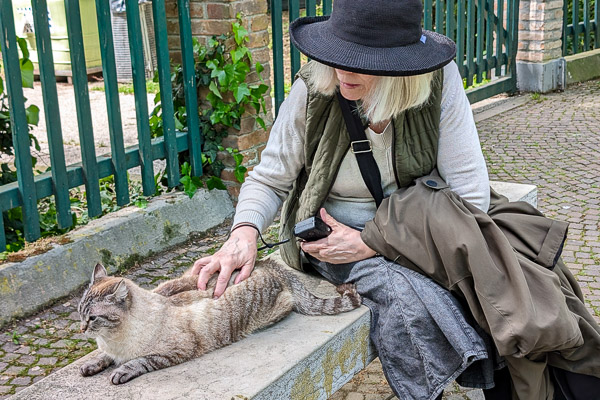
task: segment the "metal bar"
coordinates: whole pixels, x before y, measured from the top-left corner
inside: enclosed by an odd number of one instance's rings
[[[54,66],[50,34],[48,23],[47,0],[32,0],[32,13],[34,21],[36,45],[38,50],[38,59],[40,80],[42,88],[47,133],[54,189],[54,193],[57,212],[57,223],[60,228],[66,228],[71,226],[73,221],[70,209],[70,199],[66,171],[66,165],[63,144],[63,140]]]
[[[484,26],[485,18],[485,0],[478,0],[477,5],[477,15],[476,22],[477,20],[476,54],[477,59],[476,72],[476,82],[481,83],[483,79],[484,61],[484,42],[485,24]]]
[[[518,27],[519,5],[519,0],[513,0],[509,3],[512,5],[512,8],[509,19],[512,21],[510,25],[511,29],[509,30],[510,40],[508,66],[508,70],[510,74],[512,85],[511,89],[507,90],[510,92],[516,91],[517,87],[517,78],[516,57],[518,49]]]
[[[456,40],[457,48],[457,61],[460,73],[463,78],[465,77],[467,69],[465,65],[465,52],[464,54],[465,46],[465,12],[464,1],[458,0],[457,3],[457,42]]]
[[[487,10],[486,29],[486,38],[485,36],[486,44],[486,79],[491,80],[491,72],[493,60],[493,33],[494,29],[493,24],[494,16],[494,12],[493,8],[494,0],[487,0],[486,3]]]
[[[444,30],[444,25],[443,27],[444,19],[444,7],[442,1],[443,0],[436,0],[435,7],[435,32],[442,34],[443,34]]]
[[[151,141],[149,123],[145,73],[145,65],[143,48],[140,44],[142,36],[138,0],[126,0],[126,11],[130,53],[131,57],[132,79],[134,90],[139,148],[142,161],[141,167],[142,185],[144,195],[149,196],[155,193],[156,189],[154,181],[154,175],[150,144]]]
[[[29,130],[27,120],[21,79],[19,58],[16,39],[13,13],[11,0],[1,0],[0,5],[0,44],[4,68],[4,73],[10,108],[10,116],[15,154],[15,165],[17,169],[17,177],[18,193],[22,199],[23,211],[24,236],[27,241],[33,241],[40,237],[40,228],[31,156],[29,145]],[[3,230],[1,236],[5,236]]]
[[[467,31],[466,35],[467,41],[467,47],[466,51],[467,55],[467,68],[466,83],[467,87],[472,86],[475,69],[474,61],[475,41],[475,0],[468,0],[467,19]]]
[[[598,13],[598,9],[600,9],[598,5],[600,1],[598,0],[594,3],[594,29],[595,33],[594,38],[595,43],[594,48],[599,49],[600,49],[600,14]]]
[[[432,30],[432,0],[424,0],[424,29],[427,30]]]
[[[291,79],[293,80],[295,75],[300,68],[301,62],[300,53],[293,45],[290,38],[290,49],[291,71]],[[289,14],[289,21],[290,23],[300,16],[299,0],[289,0],[289,8],[288,6]]]
[[[19,186],[17,182],[12,183],[0,186],[0,211],[4,211],[23,205],[22,198],[19,192]],[[50,172],[45,172],[34,177],[37,200],[53,195],[52,176]],[[84,184],[84,170],[80,162],[67,167],[67,177],[70,188],[77,187]],[[114,174],[114,166],[110,157],[106,156],[98,156],[97,161],[99,176],[101,179]],[[134,168],[140,165],[139,151],[138,146],[132,146],[125,149],[125,168],[128,169]],[[166,154],[164,143],[164,137],[153,139],[151,144],[153,159],[165,158]],[[177,132],[176,137],[177,152],[187,151],[189,149],[188,132]]]
[[[332,10],[332,0],[322,0],[323,8],[323,15],[330,15]]]
[[[316,16],[316,0],[306,0],[306,16]]]
[[[567,40],[570,34],[568,31],[569,26],[568,25],[568,2],[564,0],[563,5],[563,17],[562,38],[562,52],[563,56],[567,55],[568,51]]]
[[[580,32],[579,19],[579,0],[573,0],[572,23],[574,31],[572,43],[573,43],[573,54],[579,53],[579,36]]]
[[[75,97],[82,161],[84,167],[86,195],[88,206],[88,216],[95,217],[102,213],[95,148],[92,125],[92,120],[89,97],[87,75],[80,14],[79,0],[65,0],[65,6],[69,45],[70,49],[72,77]]]
[[[5,251],[6,249],[6,240],[5,229],[4,225],[3,218],[0,218],[0,251]]]
[[[496,69],[495,73],[496,77],[500,77],[502,73],[503,57],[503,50],[504,28],[504,18],[503,14],[504,8],[504,0],[497,0],[497,4],[496,35]]]
[[[506,76],[493,81],[493,82],[487,84],[479,87],[467,90],[466,93],[470,103],[472,104],[490,97],[497,94],[507,92],[514,90],[513,78],[510,76]]]
[[[446,36],[447,36],[451,39],[456,41],[455,31],[454,30],[454,24],[455,18],[454,11],[455,9],[454,0],[447,0],[446,3]]]
[[[591,29],[590,24],[590,1],[588,0],[584,0],[583,20],[584,26],[584,51],[587,51],[591,49],[590,46],[590,33]]]
[[[194,59],[189,0],[178,0],[179,18],[180,40],[182,52],[182,61],[184,85],[184,89],[186,104],[186,111],[187,129],[190,134],[188,136],[190,151],[190,162],[193,176],[202,176],[202,145],[203,141],[198,112],[197,85],[195,73],[195,63]]]
[[[130,199],[129,195],[127,175],[127,170],[124,165],[124,144],[122,122],[118,89],[113,37],[111,15],[109,3],[104,0],[96,0],[96,9],[101,53],[102,57],[102,64],[107,110],[109,132],[111,147],[111,155],[115,173],[114,178],[117,204],[121,206],[129,203]]]
[[[180,180],[178,153],[176,143],[175,122],[170,69],[170,62],[168,44],[168,37],[165,4],[164,0],[154,0],[152,4],[157,57],[157,64],[162,114],[163,131],[166,154],[167,168],[166,166],[168,186],[173,187],[178,185]]]
[[[284,78],[283,43],[282,12],[282,0],[273,0],[270,2],[271,10],[271,19],[273,48],[273,63],[274,87],[275,109],[275,116],[277,115],[280,107],[284,99]]]

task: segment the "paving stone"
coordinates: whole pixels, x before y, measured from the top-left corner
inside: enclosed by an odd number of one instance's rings
[[[56,351],[55,349],[45,348],[39,348],[36,352],[36,354],[39,354],[45,356],[51,355],[55,353]]]
[[[40,365],[47,366],[51,366],[56,364],[58,359],[55,357],[43,357],[39,359],[38,364]]]
[[[11,387],[10,386],[0,385],[0,395],[2,395],[8,393],[11,389]]]
[[[26,386],[30,384],[31,384],[32,378],[28,376],[24,376],[20,377],[17,377],[13,379],[10,383],[11,385]]]
[[[16,376],[18,375],[26,369],[26,367],[18,366],[11,366],[3,372],[3,376],[8,376],[8,377],[12,376]]]

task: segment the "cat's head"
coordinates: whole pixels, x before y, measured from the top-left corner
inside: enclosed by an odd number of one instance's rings
[[[95,266],[92,276],[90,284],[85,291],[79,304],[78,309],[81,321],[81,331],[89,337],[108,337],[112,336],[127,316],[127,313],[131,303],[131,295],[124,279],[122,278],[108,276],[107,272],[104,266],[100,263]]]

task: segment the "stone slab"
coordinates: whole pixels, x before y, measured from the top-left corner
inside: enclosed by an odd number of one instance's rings
[[[490,181],[490,186],[497,192],[507,197],[511,201],[524,201],[528,203],[537,208],[537,188],[535,185],[514,183],[502,182],[494,181]]]
[[[564,89],[566,84],[564,80],[564,62],[561,58],[543,63],[516,62],[517,72],[517,86],[520,91],[544,93],[560,89]]]
[[[305,316],[293,313],[282,321],[243,340],[183,364],[143,375],[123,385],[115,386],[108,381],[113,368],[92,377],[80,377],[78,367],[97,352],[92,353],[12,396],[10,400],[72,400],[86,398],[111,400],[132,399],[164,400],[186,398],[203,400],[234,399],[257,399],[262,400],[285,399],[297,400],[312,399],[326,399],[374,359],[375,353],[368,340],[370,313],[364,305],[356,310],[335,316]],[[314,277],[301,275],[311,290],[322,296],[334,293],[332,285]]]
[[[567,84],[582,82],[600,77],[600,49],[597,49],[589,51],[565,57],[566,65],[566,78]]]
[[[94,266],[98,262],[103,262],[111,272],[129,265],[153,252],[158,252],[188,240],[191,233],[203,232],[221,223],[233,214],[233,205],[226,191],[215,190],[211,191],[199,190],[192,199],[181,193],[173,193],[160,196],[151,200],[146,208],[128,207],[92,221],[88,225],[74,230],[66,235],[72,242],[62,245],[57,245],[46,253],[30,257],[23,262],[0,265],[0,326],[7,323],[13,318],[23,316],[34,312],[50,302],[70,294],[88,281]]]

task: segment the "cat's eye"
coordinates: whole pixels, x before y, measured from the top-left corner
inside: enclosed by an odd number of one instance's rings
[[[97,319],[97,317],[95,316],[89,316],[89,321],[93,321]]]

